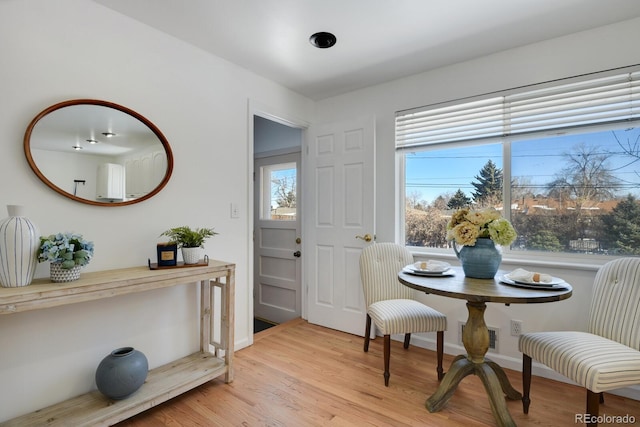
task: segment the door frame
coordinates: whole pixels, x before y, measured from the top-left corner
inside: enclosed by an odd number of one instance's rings
[[[302,173],[305,169],[306,164],[307,136],[307,131],[310,125],[308,121],[283,112],[254,100],[248,98],[247,119],[248,128],[247,143],[247,168],[249,175],[247,182],[248,230],[248,241],[246,258],[248,262],[247,269],[248,291],[247,300],[247,345],[253,345],[253,318],[254,268],[254,250],[253,231],[255,227],[254,219],[254,183],[253,178],[255,173],[254,166],[254,115],[291,127],[302,129],[301,154],[301,161],[300,192],[306,192],[305,179]],[[302,282],[301,305],[302,318],[307,319],[307,294],[304,263],[302,261],[301,268]],[[305,228],[305,219],[301,217],[301,234]],[[302,236],[302,246],[304,249],[304,236]]]

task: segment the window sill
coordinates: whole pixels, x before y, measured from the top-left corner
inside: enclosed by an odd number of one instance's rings
[[[510,251],[503,254],[503,264],[525,267],[535,267],[558,268],[571,270],[596,271],[607,262],[617,258],[610,256],[594,256],[588,257],[576,254]],[[414,247],[408,247],[412,254],[417,260],[426,259],[436,259],[450,262],[458,261],[453,250],[445,249],[425,249]]]

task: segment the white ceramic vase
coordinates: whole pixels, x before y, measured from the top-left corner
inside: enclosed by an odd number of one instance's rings
[[[0,284],[4,287],[16,287],[27,286],[32,282],[37,264],[37,253],[39,245],[40,233],[36,225],[24,216],[23,207],[16,205],[7,205],[9,217],[0,221]]]
[[[203,252],[203,248],[199,247],[192,248],[182,247],[181,249],[183,260],[185,264],[198,264],[202,257]]]

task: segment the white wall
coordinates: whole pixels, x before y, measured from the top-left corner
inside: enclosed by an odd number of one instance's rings
[[[640,63],[640,49],[636,46],[640,35],[640,18],[499,53],[320,101],[317,105],[316,123],[330,122],[365,115],[375,115],[377,144],[376,185],[377,241],[395,241],[396,235],[398,181],[394,148],[394,115],[396,111],[562,78]],[[517,347],[517,337],[510,337],[510,320],[515,319],[524,321],[524,331],[563,329],[585,330],[592,283],[596,266],[551,266],[547,263],[529,265],[565,279],[574,285],[574,295],[568,300],[551,304],[511,305],[487,304],[486,324],[500,329],[499,355],[490,355],[504,366],[521,370],[521,356]],[[458,321],[466,321],[467,313],[464,301],[424,295],[420,299],[447,315],[449,323],[446,338],[446,352],[456,354],[462,352],[458,339]],[[505,258],[501,268],[508,270],[524,265],[520,262],[512,262]],[[427,335],[422,345],[433,348],[434,334]],[[446,261],[458,264],[453,252]],[[535,374],[552,375],[538,367]],[[633,395],[640,400],[640,389]]]
[[[0,131],[0,218],[5,204],[22,204],[44,234],[68,230],[82,233],[97,244],[95,258],[85,271],[143,265],[154,256],[159,233],[175,225],[211,226],[221,233],[206,243],[207,255],[237,263],[236,344],[241,347],[249,342],[250,296],[248,286],[249,257],[248,202],[250,150],[247,144],[249,100],[264,108],[312,123],[315,107],[321,122],[369,114],[377,116],[377,233],[380,241],[395,240],[395,166],[393,124],[395,110],[640,62],[640,52],[635,45],[640,35],[640,19],[494,55],[314,103],[275,84],[91,2],[80,0],[1,0],[0,5]],[[193,284],[135,295],[0,317],[0,421],[76,395],[95,387],[93,377],[98,362],[112,349],[129,344],[145,352],[152,368],[198,349],[196,292]],[[21,149],[25,129],[35,115],[52,104],[72,98],[97,98],[124,105],[143,115],[159,127],[170,142],[175,158],[174,176],[162,192],[146,202],[125,207],[107,208],[78,204],[46,188],[29,169]],[[551,273],[568,277],[575,286],[574,296],[569,301],[541,306],[488,306],[487,323],[504,329],[509,318],[525,320],[525,330],[583,327],[593,270],[553,269]],[[467,317],[462,302],[427,296],[426,301],[450,316],[450,330]],[[502,363],[519,365],[519,355],[513,339],[501,342]],[[230,202],[240,206],[241,219],[229,219]],[[453,350],[458,337],[449,332],[447,349]],[[36,270],[39,277],[48,275],[45,263]]]
[[[303,136],[302,129],[292,127],[258,116],[254,116],[254,155],[269,155],[275,152],[278,153],[300,150]]]
[[[141,265],[156,257],[155,248],[160,232],[182,224],[214,227],[220,233],[205,244],[208,256],[236,263],[236,344],[241,347],[250,341],[248,271],[249,266],[248,195],[249,181],[248,108],[249,100],[310,122],[313,102],[273,83],[87,0],[4,0],[0,2],[0,58],[0,218],[7,216],[5,204],[24,204],[29,218],[46,234],[62,231],[77,231],[96,243],[95,257],[84,272]],[[94,375],[98,362],[113,349],[129,344],[146,353],[152,368],[198,349],[196,286],[186,285],[164,290],[0,317],[0,421],[52,404],[95,388]],[[62,197],[45,186],[30,170],[23,154],[22,141],[27,125],[38,112],[60,101],[77,98],[94,98],[114,102],[135,110],[153,122],[166,135],[175,156],[174,174],[165,189],[149,200],[132,206],[104,208],[81,204]],[[241,219],[230,219],[230,202],[239,204]],[[48,276],[48,264],[38,265],[37,277]]]

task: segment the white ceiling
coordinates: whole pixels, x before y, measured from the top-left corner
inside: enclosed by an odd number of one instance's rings
[[[640,0],[272,0],[93,0],[99,3],[279,83],[301,94],[316,100],[417,73],[516,47],[640,16]],[[329,49],[317,49],[308,42],[309,35],[319,31],[333,32],[337,37],[337,44]]]

